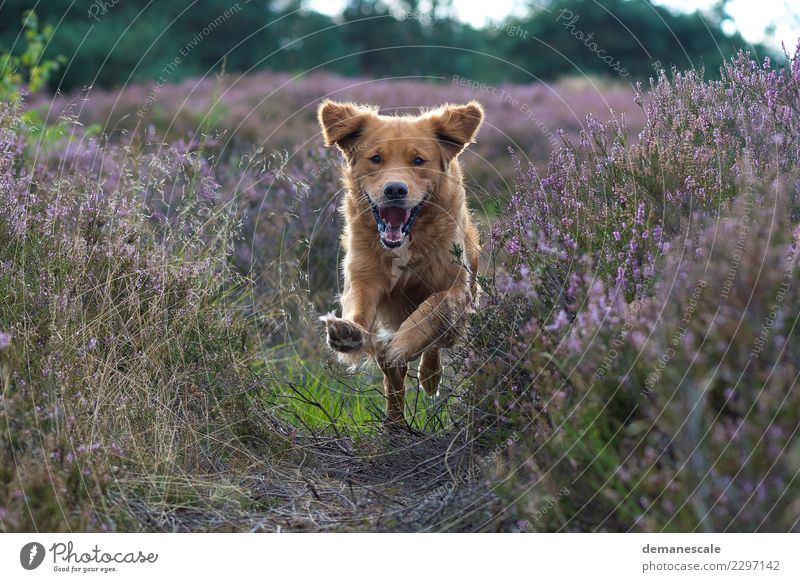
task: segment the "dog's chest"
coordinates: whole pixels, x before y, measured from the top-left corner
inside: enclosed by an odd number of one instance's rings
[[[450,288],[455,282],[458,272],[449,255],[445,256],[440,252],[422,252],[418,249],[414,250],[413,242],[390,251],[389,282],[389,292],[411,287],[423,287],[430,293]]]

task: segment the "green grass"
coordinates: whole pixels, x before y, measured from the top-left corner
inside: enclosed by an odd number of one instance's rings
[[[385,400],[382,390],[382,376],[374,371],[368,371],[347,375],[332,369],[322,367],[319,362],[309,363],[296,356],[285,358],[267,359],[263,366],[275,370],[274,374],[280,374],[282,381],[280,386],[269,393],[269,402],[277,406],[286,420],[311,429],[328,429],[369,432],[380,425],[384,417]],[[451,426],[448,403],[454,399],[431,398],[419,387],[415,377],[409,376],[406,381],[406,418],[412,427],[420,430],[435,431],[445,430]],[[320,345],[320,358],[324,357],[325,346]]]

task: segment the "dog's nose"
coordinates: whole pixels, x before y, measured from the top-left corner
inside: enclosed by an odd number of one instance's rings
[[[384,185],[384,194],[387,199],[391,201],[395,201],[400,200],[406,197],[408,193],[408,188],[406,184],[402,182],[390,182]]]

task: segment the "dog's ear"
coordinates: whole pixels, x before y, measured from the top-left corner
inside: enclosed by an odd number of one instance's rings
[[[325,99],[318,109],[318,118],[326,146],[335,145],[349,158],[357,145],[363,129],[368,119],[376,114],[373,110],[357,106],[351,103],[339,103]]]
[[[484,118],[484,113],[482,105],[474,100],[465,105],[445,105],[429,114],[437,140],[439,141],[445,154],[445,161],[448,162],[462,152],[468,144],[473,143]]]

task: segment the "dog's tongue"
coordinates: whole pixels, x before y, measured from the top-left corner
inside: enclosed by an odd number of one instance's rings
[[[387,240],[393,242],[401,242],[403,237],[402,228],[410,217],[410,211],[404,208],[398,207],[385,207],[380,209],[380,217],[386,223],[386,227],[384,235]]]
[[[401,207],[385,207],[380,209],[380,215],[382,220],[392,227],[401,228],[407,221],[410,216],[410,211]]]

